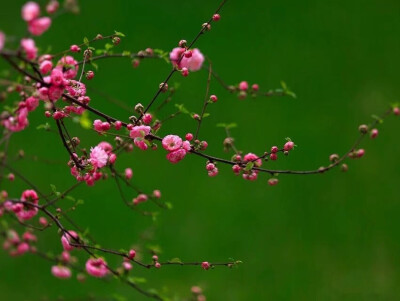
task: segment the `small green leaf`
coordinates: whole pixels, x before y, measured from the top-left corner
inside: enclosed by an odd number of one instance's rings
[[[89,46],[89,41],[87,37],[84,37],[83,41],[86,46]]]
[[[121,33],[123,32],[114,31],[116,36],[125,37],[125,34]]]
[[[169,261],[169,262],[174,263],[180,263],[181,265],[182,261],[178,258],[174,258],[170,260]]]
[[[246,164],[245,171],[250,171],[254,166],[254,162],[249,162]]]

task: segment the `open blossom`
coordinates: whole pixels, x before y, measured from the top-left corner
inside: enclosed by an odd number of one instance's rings
[[[262,164],[262,160],[256,155],[252,153],[249,153],[245,155],[243,159],[244,159],[245,162],[248,162],[253,161],[253,162],[256,167],[260,167]]]
[[[85,268],[86,266],[86,271],[92,276],[101,278],[107,275],[108,271],[106,262],[101,258],[96,258],[98,259],[92,258],[86,262]]]
[[[77,97],[84,96],[86,93],[86,87],[83,83],[73,80],[72,79],[66,87],[67,92],[68,91],[71,96]]]
[[[46,31],[47,31],[51,24],[51,19],[48,17],[42,17],[33,20],[28,23],[28,29],[31,34],[37,36],[41,35]]]
[[[79,237],[78,234],[74,231],[73,230],[69,230],[67,234],[67,232],[62,235],[61,240],[62,245],[65,251],[70,251],[74,249],[75,247],[71,245],[70,246],[70,242],[75,243],[74,237],[76,239],[80,238]]]
[[[65,279],[70,278],[72,274],[70,269],[69,268],[65,266],[56,265],[51,267],[51,272],[53,275],[54,276],[61,279]]]
[[[145,126],[141,125],[143,126],[134,126],[130,132],[130,136],[132,139],[137,138],[143,138],[147,135],[149,135],[151,129],[149,126]]]
[[[42,74],[47,74],[52,69],[53,65],[51,61],[49,60],[45,60],[40,63],[39,69]]]
[[[196,48],[191,51],[191,55],[190,57],[182,56],[185,51],[185,49],[180,47],[175,47],[170,53],[170,60],[171,60],[173,64],[177,65],[179,69],[186,68],[190,70],[191,71],[196,71],[200,69],[204,61],[204,55]],[[179,63],[179,59],[182,57],[181,61]]]
[[[63,56],[58,62],[56,68],[63,70],[64,74],[64,78],[68,79],[72,79],[76,77],[79,67],[76,60],[71,56]]]
[[[181,148],[181,149],[176,150],[167,154],[167,158],[170,162],[175,164],[182,160],[186,155],[187,151]]]
[[[39,5],[36,2],[30,1],[23,5],[21,13],[23,21],[29,22],[39,17],[40,13],[40,9]]]
[[[21,39],[21,46],[23,49],[26,55],[26,58],[29,60],[33,60],[36,58],[38,50],[36,47],[34,40],[29,38],[27,39]]]
[[[95,167],[100,168],[104,167],[107,163],[108,159],[108,155],[106,151],[101,147],[99,146],[95,146],[97,147],[91,148],[90,157],[90,161]]]
[[[182,146],[182,140],[179,136],[175,135],[168,135],[163,138],[162,143],[163,148],[167,150],[168,151],[174,151],[178,149]]]
[[[0,31],[0,51],[3,49],[5,41],[5,35],[4,33]]]

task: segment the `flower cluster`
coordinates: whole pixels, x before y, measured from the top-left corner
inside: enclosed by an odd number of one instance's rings
[[[162,140],[162,145],[164,149],[168,151],[167,158],[170,162],[175,164],[182,160],[191,149],[191,146],[189,141],[187,140],[183,141],[179,136],[175,135],[166,135]]]

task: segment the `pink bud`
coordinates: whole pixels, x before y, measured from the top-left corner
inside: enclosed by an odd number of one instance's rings
[[[214,14],[212,19],[214,19],[212,20],[216,22],[220,20],[220,15],[218,14]]]
[[[247,82],[245,81],[243,81],[239,83],[239,88],[241,91],[245,91],[248,90],[248,86],[249,87]]]
[[[210,100],[214,102],[214,103],[217,102],[218,99],[216,95],[211,95],[210,98]]]
[[[22,8],[22,19],[27,22],[29,22],[37,18],[40,14],[40,9],[39,5],[35,2],[29,1],[31,2],[27,2]]]
[[[202,261],[201,266],[204,270],[208,270],[210,267],[210,266],[209,262],[203,262]]]

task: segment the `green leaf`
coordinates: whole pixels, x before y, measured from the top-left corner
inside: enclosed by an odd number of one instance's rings
[[[128,277],[128,280],[136,284],[142,284],[147,282],[147,279],[142,277]]]
[[[129,51],[123,51],[122,54],[124,56],[131,56],[131,52]]]
[[[174,258],[170,260],[169,261],[169,262],[174,263],[180,263],[181,265],[182,261],[178,258]]]
[[[123,32],[114,31],[116,36],[125,37],[125,34],[121,33]]]
[[[372,115],[371,117],[379,123],[382,124],[383,123],[383,119],[380,117],[376,115]]]
[[[54,184],[50,184],[51,189],[54,194],[58,193],[57,192],[56,186]]]
[[[250,171],[254,166],[254,162],[249,162],[246,164],[245,171]]]
[[[44,123],[46,124],[42,124],[36,127],[37,130],[43,129],[44,130],[49,131],[51,127],[49,123]]]
[[[87,37],[84,37],[83,41],[86,46],[89,46],[89,41]]]
[[[203,116],[203,118],[209,117],[210,115],[210,113],[204,113]]]
[[[89,117],[89,113],[86,111],[85,110],[79,119],[79,122],[82,127],[82,128],[87,129],[91,129],[92,127],[92,121]]]
[[[190,114],[190,112],[185,108],[183,104],[175,104],[175,107],[182,113],[186,114]]]

